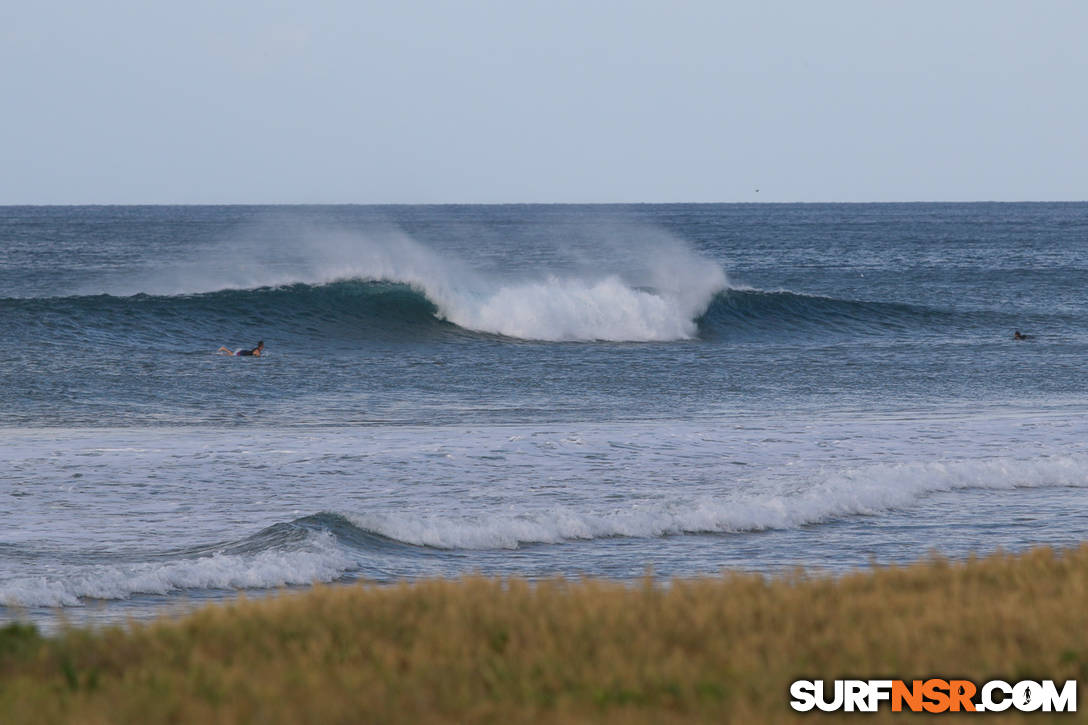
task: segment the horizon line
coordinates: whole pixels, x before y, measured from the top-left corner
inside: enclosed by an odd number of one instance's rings
[[[367,206],[371,207],[418,206],[652,206],[714,206],[727,205],[746,206],[767,205],[857,205],[947,204],[951,205],[982,204],[1069,204],[1088,203],[1088,199],[1024,199],[1018,200],[977,199],[973,200],[913,200],[851,201],[610,201],[565,201],[551,202],[529,201],[473,202],[460,201],[440,202],[287,202],[281,201],[267,202],[96,202],[0,203],[0,208],[32,207],[37,208],[90,207],[234,207],[279,206],[313,207],[322,206]]]

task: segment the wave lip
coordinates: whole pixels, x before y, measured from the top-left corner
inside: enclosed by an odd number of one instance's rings
[[[452,255],[440,253],[399,233],[384,236],[327,240],[306,252],[314,257],[287,267],[251,268],[228,275],[219,264],[207,270],[192,269],[180,278],[135,280],[111,287],[111,294],[13,300],[9,307],[27,325],[48,327],[47,335],[92,329],[108,337],[113,329],[218,334],[224,329],[276,326],[307,335],[334,338],[377,334],[387,337],[447,334],[456,330],[525,340],[554,341],[660,342],[705,338],[758,338],[820,333],[879,334],[958,329],[973,321],[946,311],[910,304],[844,299],[786,291],[731,287],[721,266],[676,239],[661,236],[648,243],[634,237],[629,248],[611,250],[607,262],[583,263],[579,268],[526,270],[519,276],[480,273]]]
[[[689,292],[633,285],[615,274],[597,279],[550,276],[545,279],[460,289],[430,289],[416,282],[353,278],[316,284],[297,282],[284,286],[164,296],[142,294],[126,297],[105,295],[7,300],[2,313],[14,329],[38,329],[37,336],[54,337],[69,334],[116,344],[135,331],[156,338],[162,335],[219,337],[224,329],[236,329],[241,325],[266,329],[272,320],[287,334],[334,339],[364,338],[376,335],[387,338],[474,333],[526,340],[561,341],[657,342],[696,339],[771,339],[801,335],[811,338],[825,333],[855,335],[961,333],[976,322],[988,328],[1001,322],[911,304],[830,298],[793,292],[728,287],[723,273],[715,268]]]
[[[679,240],[663,235],[649,242],[632,237],[621,255],[575,269],[533,269],[519,278],[480,273],[452,255],[441,253],[397,232],[367,237],[335,234],[303,242],[291,265],[262,266],[248,257],[245,263],[208,260],[204,268],[198,262],[178,270],[113,283],[106,289],[84,289],[85,296],[23,300],[21,305],[57,307],[60,321],[73,311],[101,311],[113,318],[99,325],[154,323],[176,324],[179,318],[212,319],[219,328],[227,321],[259,323],[285,319],[297,322],[348,320],[369,327],[388,327],[393,321],[413,323],[442,320],[474,332],[541,341],[655,341],[689,339],[699,332],[696,323],[718,292],[726,288],[726,275],[718,264],[703,257]],[[80,322],[94,324],[93,317]]]

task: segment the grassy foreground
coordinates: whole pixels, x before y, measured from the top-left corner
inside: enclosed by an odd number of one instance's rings
[[[736,575],[674,582],[667,587],[594,581],[528,583],[477,578],[423,582],[392,587],[338,586],[206,608],[183,618],[97,631],[73,630],[45,639],[27,624],[0,628],[0,723],[193,723],[728,722],[761,723],[826,717],[794,714],[789,708],[788,686],[793,679],[962,677],[980,682],[990,679],[1086,679],[1088,675],[1088,545],[1062,553],[1040,548],[1019,556],[997,555],[956,565],[937,560],[902,568],[880,569],[839,578]],[[871,722],[917,718],[884,710],[878,715],[835,716]],[[1050,717],[1066,722],[1084,719],[1088,701],[1075,713]],[[1023,719],[1041,723],[1049,718],[1037,713]],[[1016,719],[989,714],[986,722]]]

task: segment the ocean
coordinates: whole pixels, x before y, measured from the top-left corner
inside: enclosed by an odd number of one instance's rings
[[[639,579],[714,575],[725,569],[777,574],[799,567],[832,574],[940,555],[954,559],[1039,545],[1070,546],[1088,539],[1088,203],[912,204],[362,206],[0,207],[0,621],[116,623],[184,610],[195,605],[322,583],[399,581],[465,575]],[[250,348],[265,342],[260,358],[217,355],[218,347]]]

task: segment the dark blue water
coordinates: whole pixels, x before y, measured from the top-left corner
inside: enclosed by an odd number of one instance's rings
[[[998,204],[273,207],[0,207],[0,517],[0,604],[33,608],[104,601],[108,612],[151,613],[172,602],[310,582],[462,573],[640,575],[649,565],[665,576],[709,573],[730,565],[771,571],[797,563],[834,569],[915,558],[935,547],[949,554],[1080,541],[1088,527],[1081,512],[1088,471],[1084,417],[1088,388],[1088,204]],[[260,359],[215,354],[218,347],[249,348],[266,343]]]

